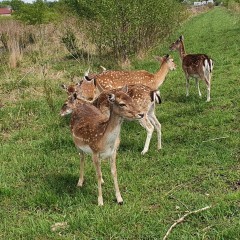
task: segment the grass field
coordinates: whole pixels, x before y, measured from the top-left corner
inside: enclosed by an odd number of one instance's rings
[[[79,174],[79,158],[69,132],[69,117],[61,118],[58,113],[63,102],[66,97],[59,87],[61,77],[52,80],[49,74],[47,79],[35,77],[34,73],[29,71],[27,63],[20,69],[9,71],[3,66],[0,67],[1,75],[0,79],[3,106],[0,110],[1,125],[0,178],[0,239],[70,239],[162,239],[171,225],[188,211],[192,211],[207,206],[212,206],[209,210],[188,216],[184,222],[176,226],[169,235],[169,239],[179,240],[198,239],[240,240],[240,177],[239,140],[240,118],[239,114],[240,84],[240,24],[237,18],[223,8],[218,7],[210,11],[191,18],[166,42],[153,51],[151,55],[162,55],[168,52],[168,46],[182,34],[185,38],[186,52],[191,53],[206,53],[214,59],[214,71],[212,81],[211,102],[206,104],[206,87],[201,81],[200,85],[203,97],[199,99],[194,80],[191,81],[190,96],[185,98],[185,80],[180,65],[178,53],[171,53],[179,68],[174,72],[170,72],[165,83],[161,87],[163,102],[156,110],[158,118],[162,125],[163,150],[157,151],[156,133],[152,139],[149,152],[142,157],[140,153],[144,144],[146,132],[135,122],[124,122],[121,134],[121,143],[118,155],[118,171],[120,188],[124,202],[121,207],[114,202],[114,190],[108,162],[104,160],[102,167],[105,183],[103,189],[104,207],[97,207],[97,185],[94,168],[89,157],[86,166],[86,181],[82,190],[76,187]],[[134,62],[134,68],[148,70],[153,73],[159,66],[150,58]],[[51,67],[51,74],[55,76],[67,66],[71,69],[71,62],[53,61]],[[50,230],[52,225],[65,222],[67,225],[54,231]]]

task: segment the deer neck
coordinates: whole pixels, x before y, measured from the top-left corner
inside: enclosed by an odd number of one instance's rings
[[[112,106],[110,106],[110,116],[108,122],[107,130],[110,131],[118,127],[119,126],[121,126],[122,121],[123,123],[123,118],[118,115],[115,113],[114,112],[112,108]],[[120,127],[119,130],[120,132]]]
[[[122,121],[123,123],[123,118],[113,112],[111,108],[110,113],[110,115],[109,119],[106,123],[106,126],[105,133],[102,140],[104,141],[102,142],[108,143],[109,141],[111,142],[115,142],[119,137],[121,127]]]
[[[180,43],[182,43],[178,49],[180,55],[180,59],[183,60],[183,58],[187,55],[185,49],[184,43],[182,42]]]
[[[160,86],[161,86],[164,81],[167,74],[169,70],[169,69],[166,63],[163,63],[160,68],[158,72],[154,74],[154,79],[155,87],[154,85],[153,89],[158,89],[159,87]]]

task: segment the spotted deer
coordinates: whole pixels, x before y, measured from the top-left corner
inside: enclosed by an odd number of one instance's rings
[[[160,68],[157,72],[153,74],[148,72],[144,70],[126,71],[118,71],[106,70],[98,74],[96,74],[91,77],[89,77],[87,73],[84,77],[88,80],[91,80],[93,78],[99,83],[104,90],[115,89],[125,86],[125,85],[138,84],[146,85],[147,86],[153,90],[156,90],[161,86],[165,79],[170,69],[171,70],[175,70],[176,66],[173,60],[169,55],[166,55],[162,57],[156,57],[156,58],[161,64],[160,63]]]
[[[68,85],[62,84],[61,87],[67,92],[68,96],[70,96],[74,93],[80,94],[81,96],[81,98],[83,98],[89,101],[91,101],[97,96],[96,89],[94,83],[94,81],[84,81],[84,79],[83,79],[77,83],[72,84]],[[102,72],[103,72],[107,71],[105,67],[101,66]],[[89,70],[86,72],[89,73]],[[92,77],[95,76],[94,74]]]
[[[147,137],[145,143],[144,148],[141,153],[144,154],[148,151],[152,135],[155,127],[157,134],[157,140],[158,138],[157,148],[158,150],[162,148],[161,137],[161,125],[158,120],[155,114],[155,103],[160,104],[161,100],[159,91],[154,91],[144,85],[136,84],[134,85],[128,85],[128,94],[133,100],[134,104],[138,105],[141,110],[144,114],[143,118],[139,120],[140,124],[146,129],[147,133]],[[63,116],[71,113],[73,109],[77,107],[78,104],[82,104],[84,100],[79,94],[75,94],[70,96],[67,101],[63,106],[60,113],[62,117]],[[99,84],[95,84],[101,93],[92,103],[95,106],[100,109],[100,110],[107,118],[109,115],[108,105],[106,108],[106,102],[102,94],[106,91],[103,90]],[[117,91],[115,88],[112,92]],[[105,104],[102,103],[105,101]]]
[[[134,103],[135,104],[140,107],[141,111],[145,114],[143,118],[139,120],[140,125],[145,128],[147,132],[147,136],[145,142],[144,148],[141,153],[143,155],[148,151],[154,128],[156,129],[158,140],[157,148],[159,151],[162,147],[161,140],[161,125],[158,120],[155,114],[155,105],[156,103],[160,104],[161,102],[160,92],[158,90],[154,91],[150,88],[147,86],[139,84],[135,84],[131,85],[128,85],[128,93],[129,95],[132,99]],[[103,92],[104,90],[100,84],[96,81],[95,83],[98,90],[98,91]]]
[[[186,80],[186,96],[189,96],[189,81],[190,77],[195,77],[198,90],[198,92],[200,97],[202,96],[201,93],[199,85],[199,79],[201,79],[206,83],[207,87],[207,102],[211,101],[210,100],[211,80],[211,79],[213,67],[213,61],[210,57],[205,54],[187,54],[185,50],[184,42],[184,38],[185,37],[181,36],[175,42],[170,45],[170,50],[175,51],[175,50],[179,51],[180,56],[182,63],[182,68],[185,74]]]
[[[62,84],[61,87],[67,92],[68,96],[70,96],[74,93],[77,93],[81,95],[81,97],[89,101],[92,101],[96,95],[96,89],[94,85],[93,81],[87,81],[81,80],[81,81],[75,84],[71,84],[67,86],[68,85]]]
[[[158,149],[162,149],[161,138],[161,125],[157,119],[155,115],[155,104],[152,97],[148,97],[154,94],[156,102],[160,102],[160,93],[155,89],[158,89],[164,81],[169,70],[175,70],[176,66],[173,60],[169,55],[166,55],[162,57],[157,57],[161,64],[159,71],[154,74],[148,72],[143,70],[135,71],[108,71],[106,70],[99,74],[94,75],[90,78],[87,73],[84,77],[86,80],[90,81],[94,80],[95,84],[97,88],[97,92],[101,92],[104,90],[116,89],[125,86],[123,85],[128,85],[130,90],[130,85],[139,85],[135,87],[132,87],[131,96],[136,104],[141,106],[143,110],[144,114],[144,118],[140,122],[141,126],[145,128],[147,132],[147,137],[145,143],[144,148],[140,154],[144,154],[148,151],[150,142],[154,128],[156,129],[158,138]]]
[[[70,127],[74,142],[80,153],[80,177],[78,182],[78,186],[82,187],[84,179],[84,157],[86,152],[92,155],[92,160],[94,164],[96,171],[98,186],[98,205],[103,206],[102,187],[103,179],[101,169],[101,159],[110,158],[111,172],[113,177],[116,197],[118,203],[122,205],[123,201],[119,188],[117,179],[116,158],[116,154],[120,142],[119,137],[121,126],[123,119],[133,120],[142,118],[145,116],[138,107],[133,102],[127,93],[127,89],[126,87],[112,93],[111,91],[106,91],[100,96],[107,100],[108,103],[109,117],[107,117],[96,107],[92,104],[87,102],[86,101],[78,104],[77,108],[74,108],[72,112]],[[105,104],[103,102],[99,104]]]

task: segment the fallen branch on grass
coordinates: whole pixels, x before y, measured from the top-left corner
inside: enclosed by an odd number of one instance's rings
[[[228,138],[230,136],[225,136],[227,137],[220,137],[207,140],[201,142],[207,142],[216,140]]]
[[[171,225],[171,226],[168,230],[166,234],[163,239],[164,240],[166,240],[168,236],[174,227],[178,224],[184,221],[185,218],[191,214],[194,214],[199,212],[204,211],[212,207],[210,206],[206,206],[206,207],[193,211],[188,212],[176,221],[175,222],[175,223]]]

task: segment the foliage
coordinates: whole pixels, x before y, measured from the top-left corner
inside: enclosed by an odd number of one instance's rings
[[[18,11],[21,7],[22,6],[24,5],[24,2],[20,0],[13,0],[9,1],[2,1],[0,4],[0,6],[11,6],[14,11]]]
[[[121,142],[117,158],[120,189],[125,202],[122,207],[116,204],[110,170],[108,161],[101,161],[104,180],[103,193],[105,204],[103,208],[97,207],[97,187],[94,168],[90,158],[86,157],[86,182],[81,190],[76,187],[79,174],[79,157],[71,136],[69,126],[69,117],[63,119],[59,115],[59,110],[67,97],[65,92],[60,91],[59,83],[70,83],[69,73],[79,73],[79,69],[88,67],[73,60],[65,59],[63,48],[55,49],[56,43],[52,41],[52,36],[47,36],[43,46],[49,45],[35,63],[26,58],[19,68],[10,70],[0,57],[0,83],[1,93],[0,116],[0,180],[0,239],[87,239],[112,240],[129,239],[162,239],[171,225],[188,211],[212,205],[210,210],[191,216],[171,232],[169,239],[210,239],[219,240],[228,239],[235,240],[240,239],[240,204],[239,99],[240,32],[235,16],[224,8],[218,7],[208,12],[192,17],[164,42],[159,43],[158,48],[153,50],[148,59],[134,61],[133,68],[155,72],[159,67],[158,63],[152,60],[152,55],[162,55],[166,53],[170,44],[183,34],[185,38],[185,45],[187,53],[206,53],[214,59],[214,68],[212,81],[211,102],[206,104],[206,88],[203,82],[199,83],[204,97],[199,100],[194,80],[190,82],[190,97],[185,97],[185,81],[178,53],[171,53],[177,65],[176,71],[170,72],[161,88],[162,104],[156,107],[156,114],[162,126],[163,150],[156,151],[156,133],[152,139],[149,152],[145,156],[140,155],[147,134],[137,122],[123,122],[121,134]],[[51,225],[67,222],[65,227],[52,231]],[[42,57],[48,64],[45,72],[41,67]]]
[[[120,1],[113,0],[103,1],[84,0],[74,1],[65,0],[64,2],[70,5],[80,17],[88,20],[88,25],[86,29],[84,29],[93,42],[97,45],[100,55],[113,54],[116,58],[126,60],[130,55],[145,51],[156,44],[161,39],[170,34],[179,24],[185,17],[182,6],[174,0],[167,0],[159,1],[155,0],[131,1],[124,0]]]
[[[15,12],[16,19],[20,20],[28,24],[33,25],[47,23],[52,22],[57,19],[57,15],[54,10],[53,8],[48,7],[48,5],[42,0],[37,0],[32,4],[25,4],[21,5],[20,10]]]

